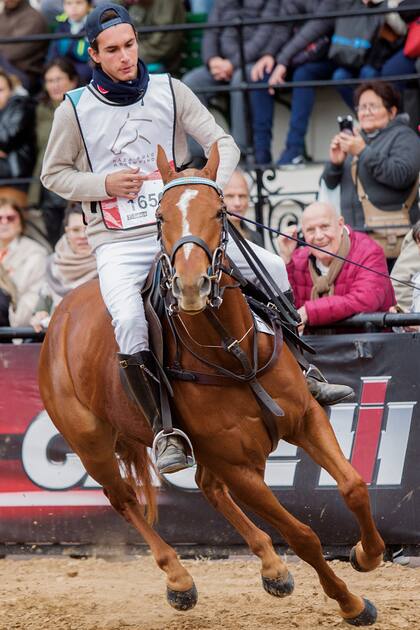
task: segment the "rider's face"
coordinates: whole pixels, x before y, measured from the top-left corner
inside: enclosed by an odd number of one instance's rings
[[[89,52],[94,62],[101,65],[102,69],[109,77],[115,81],[130,81],[137,77],[138,68],[137,64],[138,60],[138,45],[135,33],[133,27],[129,24],[118,24],[104,30],[97,38],[97,51],[89,47]]]

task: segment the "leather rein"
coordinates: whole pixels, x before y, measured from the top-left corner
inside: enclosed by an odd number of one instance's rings
[[[264,311],[270,319],[274,332],[273,350],[270,357],[263,367],[258,368],[258,338],[254,316],[252,312],[253,326],[248,332],[252,331],[253,337],[252,361],[240,345],[240,341],[230,334],[217,316],[215,311],[222,305],[224,289],[237,288],[242,284],[243,279],[235,270],[224,267],[223,262],[229,235],[227,214],[222,192],[215,182],[209,179],[200,177],[184,177],[172,181],[164,186],[162,196],[173,187],[189,185],[206,185],[216,190],[222,203],[221,214],[222,224],[219,243],[212,253],[203,239],[193,235],[184,236],[176,241],[171,252],[167,251],[163,242],[161,221],[157,212],[158,233],[161,249],[159,257],[162,271],[160,288],[165,304],[167,319],[176,345],[176,358],[174,364],[165,370],[169,376],[176,379],[204,384],[221,385],[230,385],[234,382],[248,384],[253,392],[264,413],[264,417],[273,443],[278,439],[277,431],[272,416],[281,416],[285,413],[258,382],[257,377],[268,371],[273,365],[278,357],[282,343],[282,331],[280,316],[275,310],[265,307]],[[181,323],[185,328],[180,315],[178,305],[172,291],[175,274],[174,262],[176,253],[186,244],[195,244],[205,251],[209,262],[207,273],[211,286],[208,303],[203,313],[209,323],[221,338],[220,348],[226,351],[237,360],[241,367],[241,373],[237,373],[210,361],[199,355],[186,340],[179,330]],[[180,343],[188,352],[202,363],[214,369],[216,374],[203,373],[190,370],[184,370],[180,364]],[[223,272],[238,281],[233,284],[220,286]]]

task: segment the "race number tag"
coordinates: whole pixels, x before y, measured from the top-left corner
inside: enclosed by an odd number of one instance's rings
[[[163,188],[163,183],[161,179],[153,178],[144,181],[140,190],[138,197],[134,200],[130,200],[123,198],[114,198],[106,200],[100,202],[104,223],[108,229],[117,230],[131,229],[149,225],[156,223],[156,219],[155,214],[159,203]]]

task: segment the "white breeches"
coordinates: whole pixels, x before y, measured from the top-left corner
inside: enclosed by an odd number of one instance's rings
[[[148,349],[148,332],[140,290],[144,284],[153,261],[160,248],[155,235],[135,240],[103,244],[97,248],[96,255],[100,287],[104,301],[111,316],[117,342],[121,352],[125,354],[133,354],[141,350]],[[281,257],[247,241],[258,255],[260,259],[281,290],[285,291],[289,289],[289,283],[284,262]],[[227,253],[238,267],[242,274],[250,281],[256,281],[255,276],[242,256],[234,242],[228,241]]]

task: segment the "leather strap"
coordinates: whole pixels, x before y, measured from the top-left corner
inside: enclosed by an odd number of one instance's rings
[[[362,182],[358,174],[358,157],[352,159],[351,168],[351,174],[358,198],[362,206],[364,214],[366,227],[372,228],[383,229],[390,225],[395,225],[396,222],[405,223],[408,229],[410,225],[409,214],[409,210],[412,206],[417,195],[419,184],[418,176],[411,191],[399,210],[393,211],[385,211],[378,208],[371,202],[366,192]],[[400,227],[405,229],[405,224]]]

